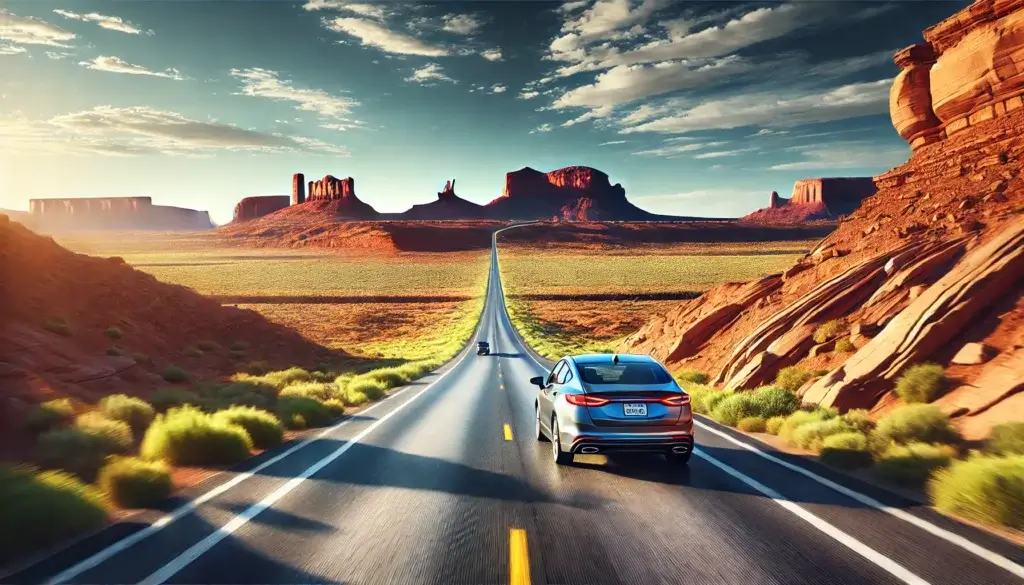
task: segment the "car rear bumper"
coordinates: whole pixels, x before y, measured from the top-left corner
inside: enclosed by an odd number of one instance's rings
[[[625,452],[650,452],[686,454],[693,450],[694,442],[693,435],[676,432],[664,433],[622,434],[581,435],[574,438],[569,449],[573,454],[591,454]]]

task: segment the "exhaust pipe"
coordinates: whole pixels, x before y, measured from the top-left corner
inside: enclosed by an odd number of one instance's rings
[[[685,446],[676,446],[672,448],[672,452],[680,454],[689,452],[689,447]]]
[[[583,454],[591,454],[598,453],[599,451],[598,447],[587,446],[582,448],[581,447],[580,452]]]

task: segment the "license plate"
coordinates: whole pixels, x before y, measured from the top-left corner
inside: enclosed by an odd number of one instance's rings
[[[647,416],[647,403],[625,403],[623,406],[625,416]]]

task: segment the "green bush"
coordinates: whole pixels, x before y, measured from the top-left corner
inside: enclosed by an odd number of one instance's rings
[[[274,387],[254,379],[232,382],[228,384],[215,384],[207,386],[200,390],[201,401],[200,405],[206,410],[211,412],[228,408],[234,406],[248,406],[271,409],[275,401],[277,391]]]
[[[14,467],[0,466],[0,500],[3,504],[3,513],[0,517],[0,562],[12,561],[40,548],[98,528],[106,522],[107,512],[102,495],[94,488],[83,483],[68,473],[53,471],[43,472],[27,467]]]
[[[812,377],[811,373],[797,366],[790,366],[780,370],[777,375],[775,380],[774,385],[784,390],[795,393],[798,390]]]
[[[778,435],[787,417],[783,416],[777,416],[769,418],[766,422],[765,429],[768,434],[774,435]]]
[[[694,411],[703,414],[710,414],[721,402],[730,398],[737,393],[731,390],[718,390],[712,389],[702,396],[697,407],[694,407]],[[692,401],[690,406],[693,406]]]
[[[741,418],[752,415],[749,403],[749,397],[744,393],[736,393],[718,401],[711,412],[711,418],[719,423],[730,426],[735,426]]]
[[[835,319],[824,323],[818,326],[813,333],[813,340],[817,343],[824,343],[838,336],[845,328],[845,323],[843,320]]]
[[[683,370],[675,373],[675,378],[680,385],[695,384],[702,385],[707,384],[709,377],[707,374],[696,370]]]
[[[825,438],[840,434],[855,432],[854,428],[848,424],[840,417],[835,417],[824,420],[816,421],[801,425],[793,431],[790,437],[790,442],[798,447],[818,452],[823,446]]]
[[[873,458],[868,448],[868,441],[866,436],[859,432],[844,432],[827,436],[823,440],[820,456],[820,460],[825,464],[844,469],[855,469],[872,466]]]
[[[93,411],[81,414],[75,419],[74,428],[98,438],[106,444],[110,453],[125,453],[131,450],[133,443],[133,437],[131,427],[125,422],[108,418],[102,413]]]
[[[852,409],[841,415],[843,420],[858,432],[864,435],[868,435],[876,426],[874,421],[871,417],[868,410],[864,409]]]
[[[266,373],[259,377],[262,381],[279,389],[295,383],[312,381],[311,373],[303,368],[293,367],[285,370]]]
[[[106,354],[110,356],[118,357],[122,357],[127,353],[124,349],[114,346],[113,346],[106,349]]]
[[[269,366],[268,362],[263,360],[257,361],[252,361],[245,365],[245,369],[249,374],[254,375],[262,375],[266,374],[269,370]]]
[[[165,464],[161,462],[148,461],[134,457],[111,457],[99,472],[97,482],[101,490],[108,495],[113,502],[123,508],[143,508],[155,506],[170,496],[173,488],[172,478]]]
[[[961,439],[959,433],[951,423],[949,417],[934,405],[917,404],[905,406],[892,411],[880,419],[870,437],[873,450],[883,452],[892,444],[924,443],[943,444],[958,444]]]
[[[404,373],[401,368],[395,367],[390,368],[381,368],[373,370],[363,375],[370,380],[380,382],[384,389],[388,389],[404,385],[409,382],[409,376]]]
[[[706,404],[706,400],[712,392],[718,392],[713,388],[696,384],[691,384],[684,388],[685,392],[690,396],[691,402],[691,408],[693,412],[703,414],[707,413],[705,408]]]
[[[114,327],[110,327],[103,332],[109,338],[114,340],[121,339],[123,335],[123,333],[121,329]]]
[[[73,419],[74,412],[72,404],[70,400],[66,398],[61,398],[48,401],[35,406],[27,413],[27,425],[30,430],[37,433],[49,430],[68,423]]]
[[[936,399],[946,383],[944,370],[940,365],[932,363],[923,363],[912,366],[902,373],[897,381],[895,389],[896,394],[907,403],[928,403]]]
[[[229,346],[229,351],[238,351],[242,352],[246,351],[249,347],[249,343],[242,341],[233,341]]]
[[[993,427],[986,441],[986,450],[992,453],[1007,455],[1024,455],[1024,421],[1017,421],[1000,424]]]
[[[339,418],[345,414],[345,405],[343,401],[339,399],[329,399],[323,402],[324,406],[330,411],[335,418]]]
[[[143,353],[136,352],[131,354],[132,359],[138,364],[152,364],[152,360],[150,356]]]
[[[957,454],[953,448],[947,445],[935,445],[923,443],[909,443],[907,444],[891,444],[878,458],[873,469],[874,473],[879,477],[896,484],[911,487],[921,487],[935,470],[949,465]]]
[[[225,422],[190,405],[173,409],[156,417],[144,436],[140,450],[141,457],[151,460],[163,460],[175,465],[227,465],[236,463],[248,457],[253,446],[252,440],[243,427]]]
[[[216,351],[220,349],[220,345],[213,341],[209,340],[200,341],[197,345],[198,349],[204,352],[211,352]]]
[[[778,435],[788,441],[792,441],[795,431],[804,425],[823,421],[835,417],[834,413],[821,409],[815,410],[798,410],[791,414],[782,424],[779,430]]]
[[[835,352],[846,353],[854,351],[856,348],[852,341],[848,338],[843,338],[836,341],[835,346]]]
[[[739,420],[736,426],[739,430],[747,432],[765,432],[766,428],[766,420],[762,417],[755,416],[751,417],[745,417]]]
[[[1008,457],[975,456],[963,461],[954,461],[950,467],[936,471],[928,487],[934,505],[944,512],[956,514],[981,523],[1007,526],[1017,529],[1024,529],[1024,455],[1013,455]]]
[[[350,388],[346,387],[342,392],[341,401],[347,406],[358,406],[366,403],[370,401],[369,397],[362,393],[363,392],[354,391]]]
[[[191,379],[191,375],[184,369],[175,365],[171,365],[163,368],[161,375],[164,380],[171,383],[182,383],[187,382]]]
[[[43,329],[56,334],[67,337],[71,336],[73,334],[69,325],[63,317],[54,317],[46,320],[42,325]]]
[[[339,400],[343,398],[343,393],[336,384],[332,383],[312,382],[299,382],[287,386],[280,391],[279,396],[283,397],[294,396],[310,398],[322,402],[329,400],[335,399]]]
[[[278,418],[289,428],[295,429],[321,427],[330,425],[336,418],[328,407],[316,400],[309,398],[292,396],[279,398],[277,406]]]
[[[246,430],[256,448],[265,449],[279,445],[283,439],[283,428],[280,420],[272,414],[267,411],[248,406],[236,406],[215,413],[214,417],[219,421],[240,426]]]
[[[364,395],[370,400],[378,400],[385,395],[385,385],[379,380],[364,378],[360,376],[350,381],[346,388],[346,392],[360,393]]]
[[[91,482],[107,457],[113,453],[110,443],[102,437],[76,428],[64,428],[41,433],[36,442],[36,457],[44,467],[64,470],[74,474],[86,481]]]
[[[186,347],[181,352],[183,356],[190,358],[198,358],[204,355],[204,351],[196,347]]]
[[[151,403],[158,412],[165,412],[171,408],[188,405],[196,405],[200,404],[200,398],[198,394],[194,392],[180,388],[171,387],[157,390],[153,395],[151,399]]]
[[[711,412],[711,418],[723,424],[734,426],[743,418],[753,416],[767,418],[793,413],[799,405],[799,400],[796,395],[781,389],[768,387],[747,392],[733,393],[717,401]],[[705,398],[705,404],[709,399]]]
[[[106,418],[126,422],[136,436],[141,435],[152,421],[155,416],[155,410],[150,404],[141,399],[121,394],[104,397],[99,404],[99,410]]]

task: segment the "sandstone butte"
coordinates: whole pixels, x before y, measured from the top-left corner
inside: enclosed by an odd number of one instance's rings
[[[178,207],[153,205],[151,197],[112,197],[108,198],[61,198],[31,199],[27,221],[33,228],[48,231],[111,229],[128,230],[140,229],[147,230],[200,230],[213,228],[208,212]]]
[[[716,385],[741,390],[771,382],[781,368],[792,365],[829,372],[810,381],[799,391],[804,401],[845,409],[868,408],[878,415],[900,403],[892,392],[896,379],[908,366],[930,360],[942,364],[954,385],[934,403],[949,413],[968,438],[982,438],[994,424],[1019,419],[1024,411],[1024,219],[1024,107],[1024,0],[979,1],[924,32],[924,42],[896,53],[895,60],[903,70],[893,83],[890,108],[894,128],[913,148],[906,164],[872,179],[877,192],[869,196],[806,256],[786,271],[748,284],[726,284],[653,319],[621,344],[619,351],[652,353],[673,367],[708,371]],[[843,324],[838,337],[817,344],[812,335],[819,325],[832,319]],[[846,337],[854,343],[853,352],[833,352],[835,340]],[[984,358],[963,359],[978,352],[976,343],[985,348]]]

